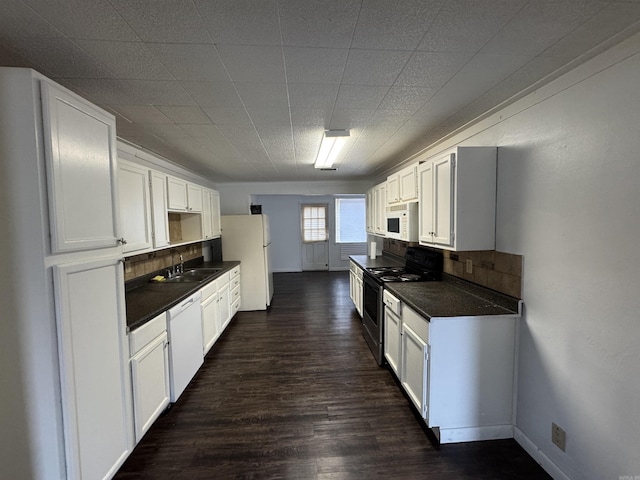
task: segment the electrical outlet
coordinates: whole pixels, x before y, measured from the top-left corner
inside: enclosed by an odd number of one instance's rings
[[[471,259],[467,259],[465,263],[466,273],[467,273],[471,274],[473,271],[473,263]]]
[[[566,438],[566,434],[564,430],[554,423],[552,421],[551,435],[552,443],[556,445],[560,450],[565,451]]]

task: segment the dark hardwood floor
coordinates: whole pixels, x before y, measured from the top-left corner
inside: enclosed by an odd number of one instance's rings
[[[204,365],[177,403],[157,420],[115,477],[119,479],[411,479],[447,480],[462,479],[546,479],[551,478],[512,440],[443,445],[439,451],[431,445],[408,403],[388,370],[377,366],[362,336],[360,320],[349,298],[349,272],[275,274],[275,293],[271,309],[265,312],[240,312],[207,356]]]

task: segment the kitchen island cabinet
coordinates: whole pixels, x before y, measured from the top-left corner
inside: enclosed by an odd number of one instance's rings
[[[385,285],[386,307],[396,313],[387,326],[385,354],[402,387],[439,443],[449,443],[513,437],[513,394],[516,376],[515,365],[516,342],[521,305],[517,300],[447,277],[443,282],[390,283]],[[400,352],[396,353],[398,326],[393,323],[400,316]]]

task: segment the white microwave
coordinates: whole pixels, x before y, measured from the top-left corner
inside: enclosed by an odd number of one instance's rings
[[[386,207],[386,237],[409,242],[418,242],[418,202],[411,202],[405,204],[390,206]]]

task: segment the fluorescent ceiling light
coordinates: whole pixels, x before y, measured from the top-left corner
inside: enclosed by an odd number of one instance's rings
[[[322,169],[331,168],[341,150],[350,134],[348,130],[326,130],[324,134],[317,158],[315,162],[314,167],[318,169]]]

